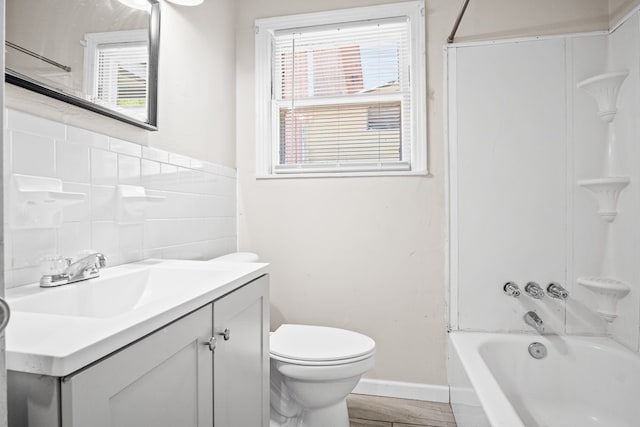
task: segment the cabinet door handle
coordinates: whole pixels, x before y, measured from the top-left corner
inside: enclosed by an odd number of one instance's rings
[[[220,332],[217,334],[223,336],[224,340],[227,341],[230,339],[230,328],[226,328],[222,331],[224,332]]]
[[[213,352],[214,351],[216,347],[217,341],[216,337],[212,337],[206,342],[202,343],[202,345],[205,345],[209,347],[209,350]]]

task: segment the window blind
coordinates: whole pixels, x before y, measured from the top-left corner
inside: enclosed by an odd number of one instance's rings
[[[409,23],[406,17],[388,20],[355,22],[332,27],[322,26],[275,32],[273,43],[273,119],[278,135],[278,148],[274,161],[274,172],[279,173],[375,170],[410,170],[411,112]]]
[[[98,45],[97,53],[97,75],[94,96],[97,102],[103,103],[113,108],[143,121],[147,120],[148,64],[148,47],[146,43],[118,43]]]

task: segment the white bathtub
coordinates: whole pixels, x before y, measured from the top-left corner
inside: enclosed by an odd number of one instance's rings
[[[607,338],[592,337],[554,336],[452,332],[449,339],[449,380],[451,388],[451,403],[458,427],[633,427],[640,426],[640,356]],[[545,344],[548,351],[546,358],[537,360],[528,354],[528,345],[535,341]]]

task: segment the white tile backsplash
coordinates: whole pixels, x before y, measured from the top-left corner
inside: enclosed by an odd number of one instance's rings
[[[56,165],[54,139],[47,137],[15,131],[11,131],[11,161],[12,165],[11,169],[13,173],[42,176],[47,177],[55,177],[55,169]]]
[[[56,165],[56,172],[57,178],[67,182],[84,183],[88,183],[90,179],[89,170],[90,161],[89,160],[89,148],[84,144],[57,140],[55,145]]]
[[[109,150],[109,137],[107,136],[83,129],[72,127],[67,127],[67,142],[75,142],[85,144],[83,145],[105,150]]]
[[[111,221],[115,220],[116,214],[116,207],[117,201],[116,196],[117,192],[115,186],[91,186],[91,214],[90,219],[93,221]]]
[[[141,158],[118,154],[118,181],[120,184],[133,185],[140,185],[140,178],[141,172],[140,159]]]
[[[53,139],[57,139],[62,140],[66,139],[66,127],[64,124],[32,115],[22,112],[14,110],[8,110],[7,115],[7,127],[12,130],[47,137]]]
[[[150,258],[207,259],[237,250],[236,215],[236,173],[233,169],[150,147],[142,147],[137,144],[8,109],[5,151],[5,178],[15,173],[59,178],[62,182],[64,191],[87,194],[84,202],[63,208],[61,227],[56,229],[11,230],[6,220],[13,207],[5,196],[5,283],[8,288],[38,281],[40,275],[38,265],[40,258],[52,255],[73,256],[81,250],[94,249],[106,254],[109,266]],[[117,184],[140,185],[146,189],[147,195],[164,197],[163,201],[146,205],[143,220],[133,224],[119,224]]]
[[[79,203],[68,206],[63,209],[63,214],[62,218],[63,222],[74,222],[89,221],[91,217],[91,206],[92,202],[91,191],[92,186],[86,184],[63,182],[63,191],[67,192],[80,193],[85,194],[85,199]]]
[[[74,222],[65,222],[58,230],[58,250],[59,254],[64,254],[69,256],[91,247],[91,222],[87,220],[88,221]]]
[[[145,159],[154,160],[160,162],[165,162],[165,163],[169,162],[169,153],[165,151],[157,149],[150,147],[142,147],[142,157]]]
[[[140,145],[136,144],[130,142],[115,138],[110,138],[109,141],[110,151],[137,157],[139,159],[142,155],[142,148]]]
[[[92,184],[109,185],[116,185],[118,182],[118,154],[98,149],[91,149],[91,180]]]

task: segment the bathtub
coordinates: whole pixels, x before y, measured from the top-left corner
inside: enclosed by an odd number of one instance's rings
[[[608,338],[600,337],[552,336],[463,332],[451,332],[449,336],[449,362],[448,367],[451,403],[458,427],[640,427],[640,356]],[[548,355],[542,359],[535,359],[528,353],[528,345],[535,341],[545,344]]]

